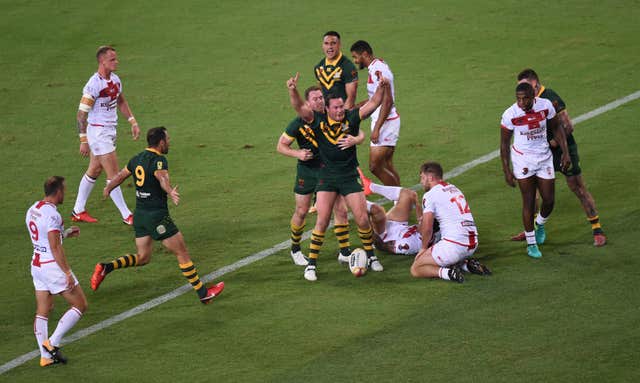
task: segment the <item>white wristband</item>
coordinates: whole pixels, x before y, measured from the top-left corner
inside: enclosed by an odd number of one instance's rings
[[[135,118],[136,117],[132,116],[128,118],[129,123],[130,122],[135,120]]]

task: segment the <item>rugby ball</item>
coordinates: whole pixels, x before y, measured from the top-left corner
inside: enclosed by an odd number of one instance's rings
[[[368,260],[366,252],[361,248],[355,248],[349,257],[349,268],[352,274],[356,277],[360,277],[366,274],[368,264]]]

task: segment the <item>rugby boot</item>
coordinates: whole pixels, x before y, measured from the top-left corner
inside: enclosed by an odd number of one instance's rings
[[[208,288],[207,289],[207,295],[199,300],[204,304],[209,304],[212,300],[215,297],[221,294],[221,293],[224,289],[225,285],[224,282],[220,282]]]
[[[42,346],[44,350],[48,352],[51,356],[51,358],[54,362],[55,363],[60,363],[65,364],[67,363],[67,359],[62,353],[59,347],[53,346],[51,345],[49,340],[48,339],[44,341],[43,340]]]
[[[71,220],[74,222],[79,222],[94,223],[98,222],[98,220],[90,215],[87,211],[84,211],[80,213],[76,213],[75,211],[72,211]]]
[[[97,263],[94,269],[94,271],[90,279],[91,289],[95,291],[97,290],[102,282],[106,276],[105,269],[104,267],[101,263]]]
[[[538,244],[531,244],[527,246],[527,255],[533,258],[540,258],[543,256],[542,255],[537,245]]]
[[[604,233],[597,233],[599,234],[594,234],[594,241],[593,245],[596,247],[600,247],[605,245],[607,241],[606,237]]]
[[[304,255],[300,250],[299,250],[295,252],[291,251],[290,252],[291,257],[294,263],[295,264],[299,266],[306,266],[308,263],[308,261]]]
[[[536,242],[539,246],[540,245],[544,243],[546,239],[546,233],[544,227],[544,225],[536,225],[535,230],[535,234]]]
[[[370,186],[372,182],[369,178],[364,175],[362,171],[358,166],[357,170],[359,174],[364,190],[365,197],[373,193],[372,192]]]

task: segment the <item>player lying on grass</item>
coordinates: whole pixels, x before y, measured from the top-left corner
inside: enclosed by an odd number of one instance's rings
[[[165,156],[169,150],[170,139],[167,130],[163,127],[149,129],[147,136],[148,147],[142,152],[133,157],[129,162],[103,190],[103,195],[105,199],[112,190],[133,174],[136,187],[136,204],[133,223],[135,231],[136,254],[128,254],[107,263],[98,263],[91,278],[91,289],[97,290],[106,275],[115,269],[138,266],[142,266],[150,262],[153,248],[153,241],[159,241],[176,256],[181,272],[191,284],[203,304],[207,304],[224,290],[224,282],[220,282],[211,287],[207,288],[201,280],[187,250],[182,234],[174,223],[169,214],[167,203],[167,195],[177,206],[180,199],[177,187],[172,187],[170,183],[167,160]]]
[[[395,206],[387,212],[383,207],[374,203],[367,201],[367,207],[374,232],[374,242],[377,249],[400,255],[414,255],[419,253],[424,246],[431,251],[434,246],[438,245],[437,253],[442,252],[441,235],[434,214],[430,211],[423,211],[416,192],[410,189],[393,186],[387,186],[374,183],[360,172],[360,175],[366,196],[375,193],[395,202]],[[491,271],[476,259],[466,255],[469,251],[457,251],[463,257],[451,257],[448,261],[438,262],[437,270],[453,266],[445,275],[450,278],[444,278],[440,275],[414,275],[414,271],[418,257],[412,268],[412,275],[455,280],[459,282],[463,281],[462,271],[480,275],[490,275]],[[432,229],[428,241],[423,241],[421,226],[432,219],[431,225]],[[450,217],[445,217],[445,212],[438,209],[438,216],[446,219],[448,226],[453,226],[450,218],[456,219],[459,214],[450,215]],[[408,225],[413,211],[419,224]],[[428,257],[423,254],[418,266],[427,263]],[[452,238],[452,230],[448,228],[446,233]],[[421,272],[425,272],[425,266],[421,266]],[[453,248],[454,252],[459,249]]]

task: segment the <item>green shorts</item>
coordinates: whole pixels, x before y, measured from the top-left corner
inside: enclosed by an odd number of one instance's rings
[[[361,192],[364,190],[361,184],[360,178],[357,174],[354,176],[334,176],[321,174],[319,177],[318,184],[316,190],[318,192],[325,191],[338,193],[343,196],[353,193]]]
[[[160,241],[171,237],[179,232],[179,230],[172,220],[167,210],[147,210],[135,209],[134,214],[134,222],[133,224],[136,238],[151,236],[153,240]]]
[[[318,180],[318,176],[320,168],[307,166],[298,163],[297,168],[296,180],[293,189],[294,193],[302,195],[307,195],[313,193],[316,189],[317,184]]]
[[[556,172],[557,170],[568,177],[571,176],[577,176],[581,174],[581,170],[579,162],[579,157],[577,144],[573,141],[574,142],[568,143],[569,154],[571,162],[571,166],[565,171],[561,171],[561,161],[562,151],[560,147],[552,148],[554,168]]]

